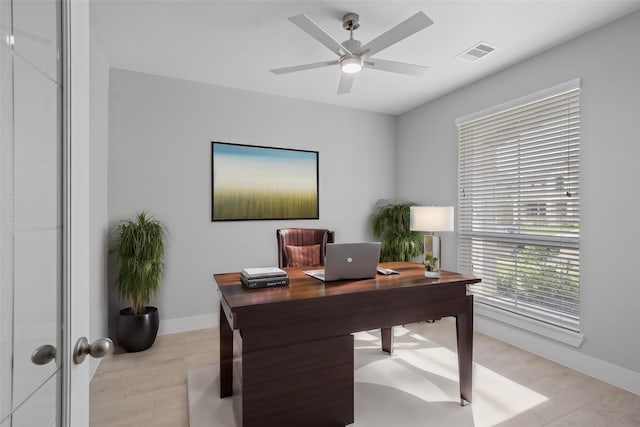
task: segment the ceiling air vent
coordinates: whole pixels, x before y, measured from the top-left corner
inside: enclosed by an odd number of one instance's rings
[[[485,42],[481,42],[466,50],[457,56],[457,58],[470,62],[474,62],[483,57],[491,53],[498,48]]]

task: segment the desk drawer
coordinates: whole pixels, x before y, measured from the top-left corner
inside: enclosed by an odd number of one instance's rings
[[[332,366],[243,387],[242,405],[243,411],[240,415],[240,424],[244,427],[269,427],[296,426],[315,427],[344,426],[354,422],[354,403],[353,362],[340,365]]]
[[[341,336],[307,342],[252,352],[242,353],[242,377],[243,385],[252,384],[294,375],[316,369],[347,363],[353,364],[353,335]]]
[[[270,426],[343,426],[353,422],[354,397],[353,372],[354,367],[353,348],[353,335],[346,335],[251,352],[244,352],[240,360],[234,362],[234,410],[238,426],[248,427],[255,426],[265,427]],[[236,340],[243,340],[236,334]]]

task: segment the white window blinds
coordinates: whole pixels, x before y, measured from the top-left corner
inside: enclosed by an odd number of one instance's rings
[[[482,278],[482,282],[471,288],[478,302],[574,331],[579,331],[580,296],[579,281],[580,191],[579,186],[580,98],[579,79],[519,101],[515,101],[495,112],[485,112],[458,121],[459,133],[459,240],[458,267],[461,271],[470,272]]]

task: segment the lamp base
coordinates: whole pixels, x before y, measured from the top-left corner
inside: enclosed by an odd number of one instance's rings
[[[440,272],[438,271],[430,271],[425,269],[425,277],[430,278],[440,278]]]

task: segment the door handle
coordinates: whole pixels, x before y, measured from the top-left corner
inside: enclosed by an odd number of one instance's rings
[[[73,358],[75,364],[82,364],[87,354],[94,358],[102,358],[113,349],[114,343],[110,338],[103,338],[95,340],[93,343],[89,344],[86,337],[81,337],[77,342],[74,349]]]
[[[34,350],[31,356],[31,361],[36,365],[44,365],[48,363],[56,358],[56,348],[51,345],[42,345]]]

